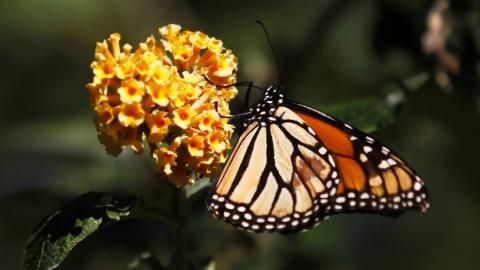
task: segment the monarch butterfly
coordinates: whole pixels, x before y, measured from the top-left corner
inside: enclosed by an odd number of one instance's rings
[[[285,98],[281,92],[279,85],[271,84],[265,89],[254,86],[252,82],[248,82],[246,104],[252,87],[264,90],[264,97],[246,112],[235,116],[240,117],[248,117],[243,125],[244,128],[218,179],[210,190],[206,203],[209,211],[218,219],[222,219],[236,227],[253,232],[277,232],[286,233],[304,231],[317,225],[333,214],[358,212],[379,214],[389,216],[397,216],[408,210],[418,210],[425,213],[430,205],[429,195],[423,182],[411,167],[393,151],[386,146],[363,132],[324,113]],[[261,22],[256,21],[262,26],[273,52],[273,47],[265,27]],[[274,53],[276,63],[278,68],[278,60]],[[238,82],[236,86],[245,85]]]
[[[219,178],[213,186],[207,199],[207,208],[217,218],[222,219],[236,227],[255,232],[280,232],[284,233],[302,231],[315,226],[333,214],[355,212],[368,212],[391,216],[396,216],[407,210],[418,210],[425,213],[429,206],[429,197],[424,183],[409,165],[389,148],[361,131],[322,112],[284,98],[277,85],[271,84],[265,91],[264,97],[244,115],[250,116],[244,123],[244,129]]]

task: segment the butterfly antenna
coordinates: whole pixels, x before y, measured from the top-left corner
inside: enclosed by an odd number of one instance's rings
[[[278,58],[275,51],[270,38],[267,30],[265,26],[260,20],[256,20],[255,22],[259,24],[262,28],[268,41],[268,43],[270,47],[274,57],[277,69],[277,73],[279,82],[279,84],[281,84],[280,81],[281,76],[280,71],[280,67],[279,63]]]

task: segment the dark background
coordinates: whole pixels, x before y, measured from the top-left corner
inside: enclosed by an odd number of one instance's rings
[[[336,103],[379,94],[386,84],[421,73],[435,71],[435,60],[422,54],[421,37],[426,28],[426,18],[431,2],[394,0],[382,1],[213,1],[93,0],[71,1],[49,0],[3,0],[0,4],[0,89],[0,269],[18,269],[30,231],[44,216],[71,198],[92,190],[124,194],[136,193],[154,195],[158,181],[152,177],[153,164],[146,156],[137,156],[128,151],[116,158],[107,155],[97,139],[84,85],[93,79],[89,65],[93,58],[94,46],[113,32],[122,33],[122,40],[135,46],[151,34],[158,36],[157,28],[170,23],[181,24],[184,29],[199,30],[221,39],[239,58],[239,80],[252,79],[258,86],[277,79],[274,61],[264,35],[254,20],[259,19],[266,24],[281,63],[282,81],[290,98],[320,109]],[[387,143],[405,158],[423,176],[432,197],[432,206],[427,214],[409,213],[397,219],[363,215],[338,216],[308,232],[294,235],[255,235],[237,231],[228,225],[215,220],[207,213],[201,200],[190,210],[188,244],[193,257],[213,256],[218,269],[411,269],[480,269],[480,158],[480,125],[477,103],[478,87],[471,75],[459,73],[454,79],[450,91],[438,86],[433,79],[412,95],[402,108],[395,122],[375,132],[374,136]],[[173,249],[171,233],[161,221],[132,219],[109,227],[82,242],[67,259],[60,269],[122,269],[143,251],[150,251],[165,261]],[[476,71],[480,31],[469,32],[468,25],[478,25],[478,1],[456,1],[451,7],[453,23],[460,32],[453,32],[460,53],[467,51],[462,72]],[[240,111],[241,98],[234,99],[234,111]]]

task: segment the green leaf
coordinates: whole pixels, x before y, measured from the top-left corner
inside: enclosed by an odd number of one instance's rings
[[[118,199],[108,193],[94,192],[89,192],[78,197],[70,201],[59,210],[46,217],[34,231],[30,237],[26,248],[22,264],[24,270],[34,270],[53,269],[59,266],[73,248],[80,242],[88,236],[99,229],[129,214],[129,210],[136,204],[139,198],[137,196],[133,196],[122,199]]]
[[[389,84],[382,89],[382,94],[378,97],[368,97],[348,102],[338,104],[324,108],[326,112],[366,132],[372,132],[383,126],[392,123],[402,104],[406,102],[410,94],[416,91],[428,81],[429,77],[428,73],[422,73],[394,84]]]

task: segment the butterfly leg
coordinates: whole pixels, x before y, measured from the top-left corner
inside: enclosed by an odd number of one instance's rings
[[[235,119],[240,119],[248,117],[252,115],[252,111],[248,111],[246,112],[233,115],[224,115],[220,114],[218,108],[218,102],[214,101],[216,102],[213,103],[215,107],[215,111],[216,109],[217,113],[219,113],[220,117],[224,118]]]

